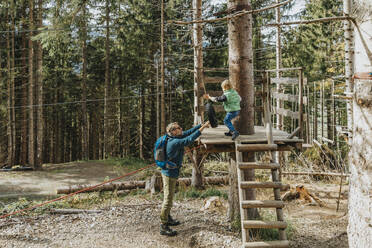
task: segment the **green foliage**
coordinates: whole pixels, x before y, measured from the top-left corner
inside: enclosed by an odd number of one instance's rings
[[[232,230],[233,231],[239,233],[241,233],[241,220],[240,213],[239,216],[238,214],[230,224],[230,226]]]
[[[10,203],[6,204],[0,204],[0,214],[3,214],[15,212],[24,209],[31,207],[38,204],[42,203],[44,201],[38,201],[30,200],[26,198],[20,198],[16,201],[10,201]],[[36,209],[23,212],[15,215],[18,215],[41,214],[55,208],[66,208],[70,207],[70,204],[64,200],[62,201],[58,201],[42,206],[36,208]]]
[[[209,197],[216,196],[223,197],[221,198],[227,199],[228,197],[227,193],[214,187],[208,188],[205,190],[199,190],[193,187],[189,188],[185,188],[179,187],[179,191],[176,193],[175,197],[177,200],[181,200],[189,198],[200,199],[204,199]]]
[[[250,229],[250,235],[252,235],[254,239],[269,241],[278,240],[279,238],[279,233],[278,229],[267,229],[261,228],[263,229]],[[260,211],[260,219],[266,221],[271,221],[276,220],[276,215],[270,212],[266,211],[262,211],[261,213]],[[286,229],[285,229],[287,237],[290,240],[294,232],[294,228],[291,222],[287,220],[286,219],[287,227]]]
[[[105,160],[99,161],[107,164],[111,164],[113,165],[127,168],[132,170],[134,169],[138,169],[146,166],[150,164],[150,161],[145,160],[135,157],[126,157],[122,158],[109,158]]]

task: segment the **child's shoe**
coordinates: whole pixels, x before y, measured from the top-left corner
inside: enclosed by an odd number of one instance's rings
[[[235,131],[232,135],[232,140],[234,140],[239,136],[239,132],[237,131]]]
[[[231,131],[223,133],[226,135],[224,136],[232,136],[233,135]]]

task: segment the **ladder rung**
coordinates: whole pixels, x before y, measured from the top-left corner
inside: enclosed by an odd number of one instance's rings
[[[284,229],[287,227],[287,223],[283,221],[266,221],[250,220],[246,220],[242,222],[245,229],[254,228],[266,228],[264,229],[277,228]]]
[[[277,150],[278,146],[275,144],[237,144],[236,147],[237,150],[241,152],[248,152],[265,151],[273,151]]]
[[[239,162],[239,168],[242,169],[278,169],[280,168],[280,164],[276,163],[266,163],[248,162]]]
[[[243,245],[244,248],[285,248],[289,247],[289,241],[287,240],[282,240],[280,241],[270,241],[252,242],[247,242],[244,244]]]
[[[258,188],[279,188],[283,190],[289,189],[289,185],[287,184],[283,184],[280,182],[264,182],[248,181],[244,181],[240,183],[240,187],[243,189]]]
[[[242,206],[243,209],[252,208],[283,208],[285,204],[284,203],[283,201],[267,200],[245,200],[241,202]]]

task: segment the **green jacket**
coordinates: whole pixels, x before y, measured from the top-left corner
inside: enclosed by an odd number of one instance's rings
[[[232,89],[228,89],[230,90],[225,90],[223,94],[226,96],[227,100],[223,102],[223,105],[226,112],[230,112],[237,111],[241,109],[240,106],[241,97],[239,95],[236,90]]]

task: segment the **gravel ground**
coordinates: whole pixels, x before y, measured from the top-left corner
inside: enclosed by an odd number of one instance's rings
[[[176,203],[173,209],[174,217],[182,221],[181,225],[174,228],[180,233],[175,237],[164,237],[159,234],[159,227],[160,201],[151,201],[137,196],[130,196],[121,201],[103,209],[101,213],[88,214],[58,215],[45,214],[34,217],[16,217],[5,220],[0,220],[0,248],[6,248],[73,247],[85,248],[100,247],[109,247],[144,248],[153,247],[170,248],[197,247],[204,248],[241,247],[240,234],[231,231],[225,215],[211,210],[200,211],[203,205],[203,200],[188,200]],[[341,248],[348,247],[346,234],[347,218],[342,213],[336,214],[333,208],[321,208],[314,206],[305,206],[295,202],[288,205],[285,211],[286,218],[291,223],[293,231],[291,238],[291,247],[312,248],[333,247]]]

